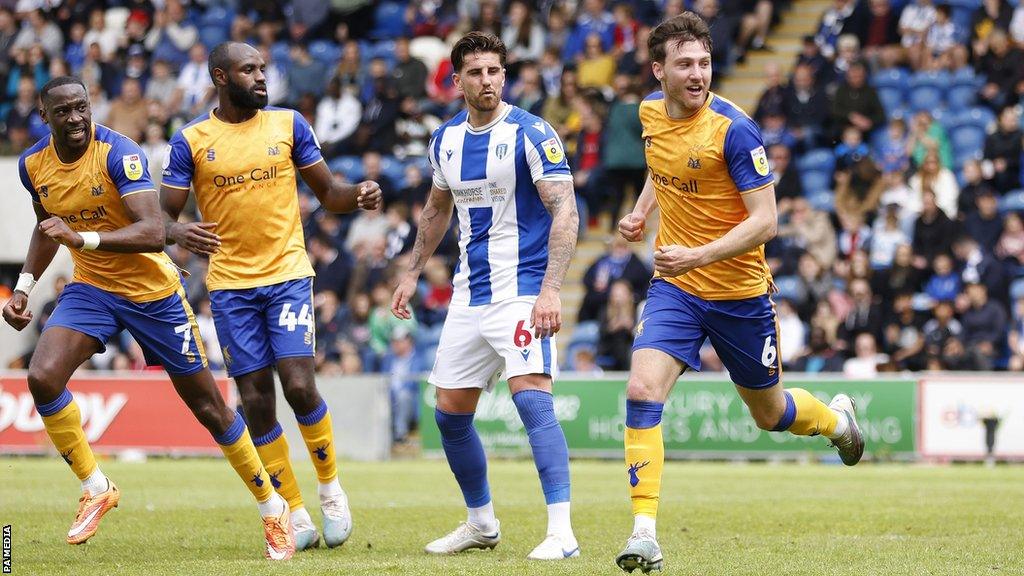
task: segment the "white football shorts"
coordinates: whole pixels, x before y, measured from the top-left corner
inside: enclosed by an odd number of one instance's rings
[[[529,324],[536,296],[523,296],[496,303],[478,306],[452,305],[449,309],[438,345],[434,366],[428,381],[436,387],[448,389],[473,388],[489,389],[502,377],[506,379],[528,374],[546,374],[555,379],[557,372],[557,351],[554,337],[538,339]]]

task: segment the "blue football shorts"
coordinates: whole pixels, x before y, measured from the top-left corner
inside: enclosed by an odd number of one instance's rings
[[[709,338],[734,383],[745,388],[760,389],[771,387],[779,381],[781,370],[778,354],[778,329],[774,305],[768,295],[738,300],[708,301],[688,293],[667,281],[660,279],[653,279],[641,319],[637,326],[633,349],[655,349],[667,353],[698,372],[701,368],[699,352],[704,341]]]
[[[109,339],[125,328],[142,347],[147,365],[162,365],[170,375],[188,375],[198,372],[207,366],[205,353],[193,312],[185,296],[184,288],[180,284],[176,293],[155,301],[137,303],[91,285],[74,281],[67,285],[59,296],[54,312],[46,323],[44,330],[60,326],[97,338],[103,351]]]
[[[270,366],[281,358],[314,356],[315,338],[315,326],[313,306],[312,279],[307,277],[271,285],[247,289],[227,289],[211,291],[210,296],[216,331],[223,351],[224,359],[229,376],[236,377]]]

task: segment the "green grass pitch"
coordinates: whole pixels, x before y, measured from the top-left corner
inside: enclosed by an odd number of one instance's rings
[[[573,520],[583,553],[580,559],[548,564],[525,561],[525,556],[544,536],[546,513],[532,461],[495,461],[490,466],[492,492],[504,539],[495,550],[441,558],[424,555],[422,545],[454,527],[464,514],[457,488],[444,461],[428,460],[342,464],[342,477],[355,513],[355,532],[341,549],[300,552],[291,562],[271,564],[261,558],[261,528],[254,504],[226,463],[216,459],[152,460],[142,465],[103,461],[104,470],[123,491],[120,507],[107,515],[97,535],[87,544],[73,548],[63,541],[77,504],[77,483],[60,459],[1,458],[0,463],[0,524],[13,524],[13,575],[132,575],[385,574],[474,575],[523,574],[618,574],[613,562],[631,526],[625,468],[616,462],[573,461]],[[851,469],[835,466],[784,464],[668,463],[664,475],[659,534],[666,560],[666,573],[694,575],[985,575],[1024,574],[1024,467],[864,465]],[[304,462],[297,465],[304,494],[316,502],[313,468]]]

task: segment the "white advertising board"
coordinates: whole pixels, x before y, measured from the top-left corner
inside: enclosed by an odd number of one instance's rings
[[[919,384],[919,451],[924,458],[978,459],[986,456],[984,418],[996,416],[1000,421],[996,434],[994,454],[997,458],[1024,459],[1024,378],[1001,378],[981,374],[977,377],[925,378]]]

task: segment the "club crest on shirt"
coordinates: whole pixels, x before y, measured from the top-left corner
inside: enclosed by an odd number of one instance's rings
[[[502,143],[498,145],[495,149],[495,154],[497,159],[503,159],[507,153],[508,148],[507,144]]]
[[[126,178],[133,181],[139,180],[143,175],[143,166],[140,154],[130,154],[122,156],[122,162]]]
[[[759,147],[750,151],[750,153],[756,172],[762,176],[767,176],[769,173],[769,167],[764,146],[759,146]]]
[[[541,145],[548,161],[553,164],[556,164],[560,162],[564,159],[564,154],[557,138],[551,138],[544,141]]]

